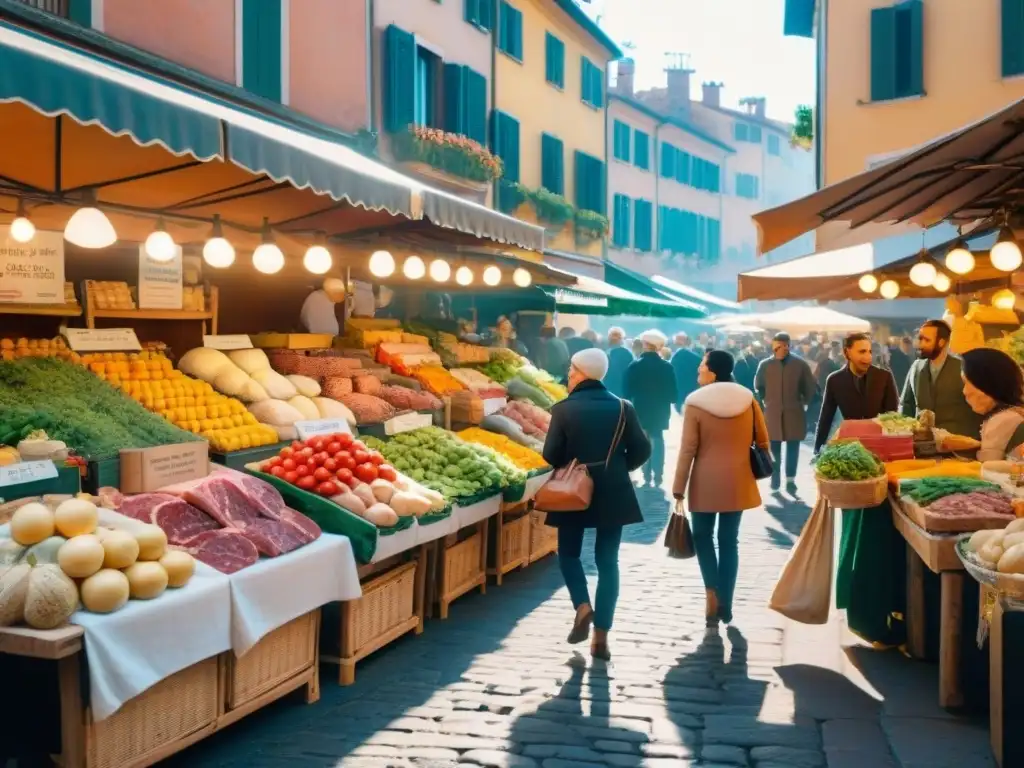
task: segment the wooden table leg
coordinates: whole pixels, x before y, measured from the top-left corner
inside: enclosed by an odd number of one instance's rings
[[[419,619],[419,623],[415,630],[415,634],[419,635],[424,631],[425,612],[425,597],[427,554],[427,545],[420,546],[417,558],[418,559],[416,571],[414,591],[414,611]]]
[[[907,583],[906,612],[905,617],[907,636],[907,650],[911,657],[917,659],[923,659],[926,654],[926,612],[924,586],[925,564],[908,542],[907,547]]]
[[[990,705],[990,742],[997,765],[1004,766],[1004,723],[1003,666],[1004,652],[1003,629],[1003,613],[1001,600],[997,598],[989,624],[989,639]]]
[[[487,568],[488,552],[489,530],[489,522],[490,518],[484,518],[480,523],[480,534],[482,542],[480,560],[480,568],[483,575],[482,581],[480,587],[481,594],[486,594],[487,584]]]
[[[81,683],[80,652],[58,660],[58,667],[61,715],[60,725],[62,750],[61,755],[63,768],[86,768],[86,734],[85,709],[82,698]]]
[[[958,707],[963,705],[963,694],[961,684],[961,651],[960,647],[963,606],[963,572],[955,571],[941,572],[940,650],[939,655],[939,704],[945,708]]]
[[[495,543],[495,551],[496,583],[498,587],[502,585],[504,571],[503,550],[503,528],[504,520],[502,510],[497,515],[497,521]]]

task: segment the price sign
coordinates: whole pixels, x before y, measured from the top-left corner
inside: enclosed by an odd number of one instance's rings
[[[141,351],[142,347],[134,330],[129,328],[93,329],[84,329],[66,328],[63,332],[71,349],[76,352],[134,352]]]
[[[203,347],[224,351],[247,349],[254,348],[251,339],[248,335],[240,334],[236,335],[203,335]]]
[[[432,414],[409,413],[394,417],[384,423],[385,432],[388,436],[392,436],[405,432],[424,427],[431,426],[433,422]]]
[[[208,445],[204,440],[142,449],[124,449],[120,451],[120,489],[126,494],[147,493],[171,485],[204,477],[209,474]]]
[[[507,398],[488,398],[483,400],[483,407],[484,415],[487,416],[492,415],[503,409],[508,403]]]
[[[345,433],[352,434],[351,427],[345,419],[341,418],[329,419],[298,421],[294,425],[300,439],[305,440],[319,435]]]
[[[41,461],[21,462],[0,468],[0,487],[13,486],[37,481],[53,479],[58,476],[58,471],[53,461],[45,460]]]

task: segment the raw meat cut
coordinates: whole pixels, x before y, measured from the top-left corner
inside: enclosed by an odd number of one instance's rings
[[[201,533],[193,538],[182,548],[198,560],[225,574],[231,574],[256,563],[259,557],[259,553],[255,545],[239,531],[232,529],[220,529]]]
[[[207,514],[180,498],[168,494],[152,493],[129,497],[123,502],[119,511],[125,515],[149,523],[157,524],[166,534],[170,545],[185,545],[193,538],[202,533],[221,529],[220,524]]]
[[[169,494],[163,493],[144,493],[132,496],[124,497],[120,504],[114,508],[123,515],[150,522],[150,512],[158,504],[178,498]]]
[[[228,469],[217,471],[217,475],[225,478],[240,488],[264,516],[278,519],[282,510],[286,509],[286,503],[278,490],[270,484],[251,476]]]
[[[302,529],[311,536],[314,540],[320,537],[322,531],[315,521],[291,508],[285,507],[280,512],[281,520],[297,526]]]

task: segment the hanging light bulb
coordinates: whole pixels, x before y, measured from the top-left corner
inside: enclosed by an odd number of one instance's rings
[[[861,290],[865,293],[873,293],[878,287],[878,281],[877,277],[870,273],[861,276],[858,283]]]
[[[939,292],[943,293],[949,290],[951,286],[951,280],[946,274],[939,272],[936,276],[933,282],[932,287]]]
[[[886,299],[894,299],[900,294],[900,288],[898,283],[894,280],[889,279],[882,282],[879,287],[879,291],[881,296]]]
[[[395,270],[395,262],[394,258],[390,252],[383,250],[377,250],[371,256],[369,262],[369,270],[373,276],[380,278],[385,278],[391,276]]]
[[[214,268],[227,268],[235,261],[235,250],[231,243],[223,237],[220,216],[215,214],[213,220],[211,235],[204,245],[203,250],[203,260],[210,266]]]
[[[922,250],[919,261],[912,266],[909,273],[909,279],[915,285],[921,287],[926,287],[932,285],[938,273],[937,269],[930,259],[926,250]]]
[[[955,274],[960,275],[965,275],[971,272],[975,266],[975,259],[964,240],[960,237],[954,244],[952,248],[947,254],[945,260],[946,267]]]
[[[1012,231],[1007,225],[1001,229],[997,242],[990,250],[990,260],[993,267],[998,270],[1005,272],[1011,272],[1017,269],[1024,261],[1021,250]]]
[[[314,274],[326,274],[331,268],[333,263],[333,259],[329,250],[324,246],[320,244],[314,244],[308,248],[304,256],[303,263],[306,270]]]
[[[1016,296],[1012,290],[1007,288],[996,292],[992,298],[992,305],[996,308],[1002,310],[1013,310],[1016,304]]]
[[[173,239],[166,230],[163,218],[158,218],[155,229],[147,238],[145,242],[145,253],[156,262],[167,262],[173,260],[177,253],[177,247]]]
[[[405,277],[411,280],[417,280],[422,278],[426,273],[426,268],[422,259],[419,256],[413,255],[407,258],[403,264],[403,273]]]
[[[515,269],[513,273],[513,281],[516,286],[521,288],[525,288],[530,286],[532,282],[532,277],[529,271],[521,267]]]
[[[27,217],[23,200],[19,199],[16,216],[11,223],[9,231],[12,239],[19,243],[28,243],[34,238],[36,231],[35,224]]]
[[[274,274],[280,271],[284,265],[284,254],[274,241],[270,228],[268,219],[264,217],[263,230],[263,241],[255,250],[252,257],[253,265],[257,271],[266,274]]]
[[[448,262],[440,258],[432,261],[430,265],[429,272],[431,279],[437,282],[446,282],[451,276],[451,268]]]
[[[499,285],[501,281],[501,271],[496,265],[486,267],[483,273],[483,280],[486,285],[493,287]]]
[[[64,238],[74,245],[89,249],[99,249],[108,247],[117,242],[117,236],[112,224],[105,214],[96,207],[96,194],[92,192],[87,194],[85,205],[77,210],[71,217],[67,223],[64,232]]]
[[[461,286],[467,286],[473,283],[474,276],[472,270],[467,266],[462,266],[457,269],[455,277],[457,283]]]

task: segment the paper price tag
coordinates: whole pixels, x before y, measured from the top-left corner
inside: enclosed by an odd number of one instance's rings
[[[0,487],[12,486],[36,481],[53,479],[58,476],[58,470],[53,461],[47,460],[42,461],[20,462],[0,468]]]
[[[251,339],[248,335],[240,334],[236,335],[203,335],[203,347],[224,351],[248,349],[252,349],[253,345]]]
[[[393,436],[405,432],[433,425],[433,418],[431,414],[409,413],[397,416],[385,422],[384,421],[385,433],[389,436]]]
[[[65,328],[63,333],[71,349],[76,352],[134,352],[141,351],[142,347],[134,330],[130,328],[90,329]]]
[[[301,421],[295,422],[295,426],[298,436],[302,441],[319,435],[343,433],[352,434],[351,427],[345,419],[341,418],[335,419],[328,419]]]
[[[483,411],[485,416],[493,415],[505,407],[508,403],[507,398],[489,398],[483,400]]]

